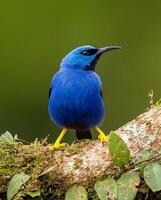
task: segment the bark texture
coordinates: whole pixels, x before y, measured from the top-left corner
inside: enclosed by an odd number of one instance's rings
[[[75,183],[83,185],[89,184],[90,180],[104,173],[110,173],[113,171],[113,167],[110,154],[108,150],[107,144],[97,140],[95,141],[91,141],[86,143],[74,144],[70,147],[66,149],[55,150],[52,154],[55,161],[57,163],[56,172],[54,171],[54,175],[56,173],[56,179],[61,180],[61,184],[63,181],[65,185],[67,185]],[[126,143],[130,151],[131,157],[133,157],[143,150],[147,149],[151,151],[157,151],[160,146],[161,148],[161,105],[157,105],[159,106],[154,106],[146,112],[140,115],[135,119],[116,130],[116,132]]]
[[[25,173],[29,175],[30,179],[27,184],[26,188],[26,192],[35,190],[35,188],[41,188],[42,191],[56,191],[54,190],[63,188],[65,190],[73,184],[78,184],[90,187],[95,181],[96,177],[106,174],[115,174],[117,169],[113,166],[111,156],[108,150],[108,143],[103,143],[98,140],[89,141],[89,140],[74,144],[68,147],[57,149],[53,151],[48,149],[48,145],[46,141],[41,142],[37,141],[28,145],[16,140],[12,143],[5,143],[0,140],[0,155],[1,159],[0,166],[1,172],[4,168],[2,175],[0,173],[0,194],[5,192],[9,181],[14,174]],[[124,140],[128,147],[132,158],[138,157],[141,152],[146,150],[155,154],[161,146],[161,105],[153,106],[153,107],[146,112],[140,115],[135,119],[116,130],[116,133]]]

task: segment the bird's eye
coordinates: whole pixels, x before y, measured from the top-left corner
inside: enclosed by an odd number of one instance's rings
[[[81,52],[82,55],[89,56],[89,54],[90,56],[89,51],[85,50]]]
[[[99,50],[97,49],[90,49],[88,50],[84,50],[79,54],[85,55],[83,56],[88,56],[93,55]]]

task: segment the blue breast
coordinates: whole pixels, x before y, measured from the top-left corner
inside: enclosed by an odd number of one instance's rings
[[[104,104],[101,95],[101,81],[97,74],[92,71],[74,70],[60,70],[54,77],[51,83],[51,92],[49,100],[49,107],[48,107],[51,118],[53,122],[60,126],[73,129],[88,129],[96,126],[102,122],[104,115]]]

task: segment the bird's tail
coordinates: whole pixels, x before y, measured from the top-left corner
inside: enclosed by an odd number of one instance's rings
[[[76,130],[76,136],[78,140],[85,139],[92,139],[92,135],[90,130]]]

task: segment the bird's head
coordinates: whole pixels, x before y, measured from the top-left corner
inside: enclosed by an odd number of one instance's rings
[[[77,48],[73,50],[68,54],[64,57],[61,63],[61,68],[72,69],[76,69],[91,70],[95,70],[95,66],[98,60],[103,53],[108,51],[116,49],[120,49],[122,47],[116,46],[111,46],[100,48],[96,48],[92,46],[88,45],[86,46],[82,46]]]

